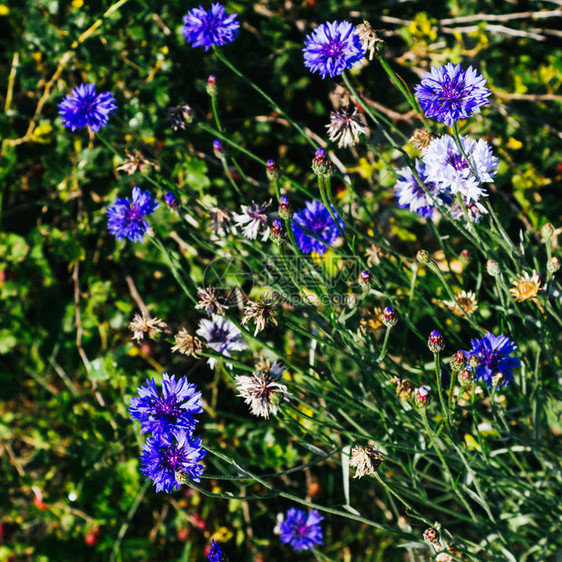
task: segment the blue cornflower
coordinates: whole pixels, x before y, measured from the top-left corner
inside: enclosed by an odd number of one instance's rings
[[[320,523],[324,518],[317,510],[313,509],[308,512],[294,508],[289,508],[284,518],[279,521],[276,531],[280,535],[280,539],[282,543],[290,545],[295,551],[308,550],[314,548],[315,545],[323,544],[323,535]]]
[[[219,353],[227,357],[231,357],[230,351],[247,349],[248,345],[238,327],[226,317],[213,314],[210,319],[202,319],[196,334],[202,337],[210,348]],[[209,358],[208,363],[211,368],[215,367],[217,360],[213,358]],[[226,363],[227,367],[232,368],[232,364]]]
[[[395,186],[395,195],[398,200],[398,206],[401,208],[406,208],[426,219],[433,217],[434,200],[426,193],[410,167],[404,167],[397,171],[398,179]],[[438,188],[434,182],[427,181],[425,169],[425,164],[416,158],[415,164],[416,170],[428,193],[432,195],[440,203],[450,204],[452,200],[448,189],[443,190]]]
[[[211,548],[207,555],[209,562],[222,562],[226,560],[226,557],[220,545],[212,538],[211,544]]]
[[[511,339],[503,335],[496,336],[490,333],[486,333],[480,340],[476,339],[471,340],[472,348],[467,351],[461,350],[470,362],[470,356],[475,356],[479,359],[479,364],[474,370],[475,379],[482,379],[487,383],[488,389],[493,385],[493,376],[500,375],[505,387],[514,379],[512,372],[514,368],[520,366],[521,362],[520,358],[510,356],[518,347]]]
[[[291,226],[298,246],[301,251],[306,254],[316,253],[320,255],[324,254],[328,246],[334,242],[340,234],[340,229],[343,231],[345,224],[343,220],[338,216],[336,211],[333,209],[334,214],[337,218],[340,228],[333,219],[327,207],[317,200],[307,201],[305,209],[295,213],[292,218]],[[309,231],[314,237],[308,234]]]
[[[449,63],[444,66],[438,67],[431,67],[430,73],[424,73],[424,77],[420,84],[415,87],[415,95],[425,113],[426,117],[435,119],[450,126],[456,121],[469,117],[474,113],[480,113],[480,106],[488,104],[487,98],[492,92],[484,86],[486,79],[470,66],[465,72],[460,66]]]
[[[59,111],[64,127],[70,127],[73,132],[80,128],[88,126],[92,132],[96,132],[108,123],[109,114],[117,110],[117,106],[111,92],[104,92],[96,94],[96,84],[81,84],[73,89],[71,94],[67,95],[62,102],[58,104]]]
[[[190,384],[185,376],[175,379],[175,375],[170,376],[164,372],[162,384],[162,391],[161,396],[154,380],[147,379],[147,384],[138,388],[138,396],[131,399],[129,410],[130,416],[141,423],[141,433],[152,432],[154,436],[172,433],[177,430],[184,430],[189,437],[193,432],[197,421],[193,416],[202,412],[201,401],[201,393],[194,384]]]
[[[327,74],[332,78],[341,74],[345,70],[350,68],[363,59],[366,53],[360,39],[351,23],[346,21],[341,22],[335,21],[320,25],[310,34],[306,38],[304,51],[304,64],[312,72],[319,72],[324,79]]]
[[[196,47],[203,46],[207,52],[213,45],[222,46],[233,41],[239,32],[240,23],[236,20],[237,14],[230,15],[220,3],[213,3],[210,10],[206,10],[200,6],[189,11],[183,19],[184,25],[181,31],[188,42],[192,43],[192,47]]]
[[[483,138],[476,141],[466,136],[460,138],[461,144],[475,171],[477,177],[472,173],[470,164],[463,155],[452,136],[446,135],[433,140],[429,145],[423,158],[423,162],[425,166],[425,174],[427,181],[435,183],[439,189],[444,190],[450,189],[453,194],[460,193],[468,203],[487,196],[486,190],[481,187],[481,183],[489,183],[493,181],[499,161],[494,155],[489,144]]]
[[[112,234],[119,240],[127,238],[133,242],[144,241],[144,235],[149,228],[148,222],[143,218],[153,212],[160,205],[151,196],[149,191],[141,191],[139,187],[134,187],[132,193],[132,201],[127,198],[120,198],[111,206],[107,209],[108,223],[108,230]]]
[[[191,439],[185,431],[180,430],[172,434],[164,434],[154,437],[148,438],[140,456],[141,464],[141,471],[150,479],[158,492],[163,491],[170,493],[179,488],[180,484],[175,476],[180,472],[196,482],[200,482],[200,477],[204,470],[204,466],[200,462],[206,454],[201,445],[201,437]]]

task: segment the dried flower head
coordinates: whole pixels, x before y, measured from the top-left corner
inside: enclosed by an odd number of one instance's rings
[[[420,153],[423,156],[432,140],[435,138],[427,129],[416,129],[413,133],[409,140],[409,141]]]
[[[382,259],[388,255],[386,251],[381,247],[373,244],[366,250],[365,254],[367,259],[367,265],[372,266],[376,265],[380,265]]]
[[[414,388],[413,384],[409,381],[404,379],[399,379],[397,383],[396,390],[396,394],[400,399],[404,400],[411,399],[414,394]]]
[[[219,293],[215,287],[199,288],[198,290],[199,300],[195,306],[196,309],[204,309],[207,314],[211,315],[214,313],[224,315],[225,311],[230,307],[226,303],[226,298]]]
[[[329,94],[329,98],[335,111],[342,109],[347,109],[351,102],[351,97],[348,89],[343,86],[339,84],[336,84],[333,90]]]
[[[365,317],[360,320],[360,329],[363,331],[369,331],[373,332],[383,327],[382,316],[383,312],[382,308],[378,307],[374,307],[373,313],[368,313]]]
[[[141,317],[137,312],[128,327],[133,333],[132,339],[140,342],[144,338],[144,334],[147,333],[151,337],[164,331],[168,330],[166,323],[160,319],[154,318],[155,319],[148,318],[143,314]]]
[[[474,314],[478,307],[478,301],[474,292],[470,291],[466,292],[464,290],[455,295],[456,301],[445,301],[443,302],[455,315],[460,317],[464,315],[463,310],[468,315]]]
[[[123,164],[122,164],[116,168],[119,171],[123,171],[130,175],[136,172],[137,170],[142,172],[145,168],[149,167],[153,167],[158,168],[157,164],[153,161],[145,158],[141,151],[136,149],[131,153],[130,151],[126,151],[126,159]]]
[[[351,114],[344,110],[340,112],[331,112],[330,117],[330,124],[326,125],[328,132],[329,139],[333,142],[338,141],[338,148],[345,148],[353,146],[359,142],[359,135],[367,133],[367,126],[357,115],[357,109]]]
[[[172,352],[178,352],[188,356],[197,357],[202,348],[202,343],[196,336],[192,336],[186,329],[182,328],[174,337],[175,341],[175,345],[171,349]]]
[[[189,105],[181,105],[179,106],[171,107],[167,110],[168,114],[168,118],[170,122],[172,129],[175,131],[179,129],[184,130],[192,123],[196,115]]]
[[[232,219],[230,212],[227,210],[216,207],[210,210],[211,226],[211,230],[213,234],[219,237],[224,237],[227,233],[231,223]]]
[[[356,26],[355,30],[358,35],[363,47],[369,56],[369,60],[373,60],[374,54],[380,53],[382,48],[384,45],[384,41],[378,37],[375,31],[367,20],[363,20],[363,23]]]
[[[512,283],[515,287],[508,289],[516,301],[521,302],[528,300],[535,300],[541,287],[541,283],[539,275],[534,270],[532,276],[527,272],[524,272],[523,275],[520,275],[517,280]]]
[[[270,414],[277,414],[281,402],[289,400],[290,394],[286,386],[279,382],[281,375],[285,368],[283,364],[275,362],[269,370],[257,370],[250,376],[236,376],[235,381],[238,392],[238,396],[244,398],[246,404],[250,405],[250,410],[253,415],[260,416],[268,419]]]
[[[277,313],[277,306],[275,300],[269,295],[260,298],[257,302],[249,301],[247,302],[241,324],[244,325],[251,319],[253,319],[255,323],[255,329],[254,336],[261,331],[270,323],[274,325],[278,324],[276,317]]]
[[[354,478],[358,478],[375,473],[379,465],[383,462],[383,458],[374,445],[369,445],[366,447],[355,446],[352,450],[351,457],[349,460],[349,466],[354,467],[356,470]]]

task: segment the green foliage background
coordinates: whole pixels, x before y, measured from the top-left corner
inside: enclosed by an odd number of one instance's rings
[[[146,377],[187,372],[195,362],[173,355],[161,341],[133,345],[127,325],[138,306],[137,293],[157,315],[176,327],[194,328],[198,321],[159,254],[149,245],[117,244],[106,231],[105,207],[117,197],[126,195],[143,178],[115,172],[118,159],[85,132],[72,133],[62,127],[56,105],[73,86],[88,81],[114,93],[120,110],[102,134],[121,151],[145,144],[162,161],[160,175],[173,183],[187,182],[207,205],[235,197],[212,153],[212,137],[197,128],[173,133],[166,118],[167,107],[187,103],[203,121],[211,115],[205,87],[208,74],[216,74],[223,123],[231,138],[266,160],[273,157],[293,177],[310,177],[311,150],[250,89],[211,54],[187,46],[179,32],[182,16],[196,4],[129,0],[104,18],[111,2],[19,1],[0,5],[0,88],[2,159],[0,166],[0,440],[2,485],[0,489],[0,560],[200,560],[211,536],[223,541],[233,560],[290,560],[293,556],[272,533],[277,512],[288,506],[281,500],[245,505],[238,500],[212,501],[193,491],[161,496],[145,485],[137,465],[139,437],[126,412],[129,399]],[[324,139],[331,106],[328,95],[334,82],[310,75],[302,63],[301,45],[312,24],[344,18],[359,24],[363,16],[384,33],[387,58],[409,86],[417,82],[422,69],[449,61],[473,64],[485,75],[494,94],[492,105],[471,123],[471,133],[489,140],[502,163],[493,194],[494,207],[515,241],[522,229],[535,245],[543,223],[560,224],[562,57],[557,31],[561,17],[493,20],[515,11],[513,2],[477,1],[363,2],[355,0],[226,2],[227,10],[238,13],[243,25],[239,38],[225,50],[238,67],[276,99],[289,115]],[[261,472],[279,471],[314,458],[297,438],[281,437],[282,428],[249,418],[227,381],[204,367],[193,375],[208,403],[199,429],[209,444],[235,450],[246,466]],[[375,187],[374,200],[387,217],[385,232],[404,253],[413,257],[419,248],[438,249],[430,230],[409,213],[395,209],[390,163],[363,151],[339,154],[361,193]],[[338,560],[402,560],[405,555],[395,539],[353,522],[332,518],[326,521],[326,555]],[[340,465],[329,461],[287,482],[296,494],[343,505]],[[365,96],[402,115],[409,112],[377,63],[356,71]],[[552,374],[540,390],[551,407],[538,412],[555,452],[560,446],[559,380]],[[246,174],[256,179],[249,200],[268,198],[264,170],[249,159],[240,158]],[[427,306],[418,312],[418,326],[432,321],[431,295],[439,289],[426,282]],[[371,490],[363,500],[378,517],[393,517]],[[552,2],[518,2],[517,12],[555,10]],[[524,539],[524,526],[541,527],[540,519],[521,519],[521,551],[531,548],[534,539]],[[308,346],[294,332],[284,343],[289,352]],[[36,115],[37,105],[61,60],[65,62]],[[201,260],[192,259],[190,275],[196,284],[203,276]],[[472,23],[439,22],[477,14],[491,16]],[[404,353],[406,363],[424,352],[417,343]],[[156,228],[164,227],[170,218],[160,210],[155,216]],[[102,23],[77,45],[72,44],[100,18]],[[414,126],[408,116],[398,124],[408,134]],[[351,491],[360,498],[361,485]]]

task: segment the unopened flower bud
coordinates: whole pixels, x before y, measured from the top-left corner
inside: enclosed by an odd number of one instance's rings
[[[279,178],[279,171],[278,167],[276,163],[273,159],[271,159],[267,161],[266,166],[266,174],[268,181],[273,182],[271,183],[276,182]]]
[[[427,407],[431,401],[431,397],[429,391],[426,387],[422,386],[422,387],[418,388],[415,394],[415,403],[417,407],[423,408]]]
[[[463,266],[465,266],[469,265],[470,261],[470,255],[469,250],[466,249],[462,250],[459,256],[459,260]]]
[[[184,471],[177,471],[175,475],[176,480],[179,484],[186,485],[191,481],[191,479],[188,473]]]
[[[372,275],[369,271],[365,270],[363,271],[362,271],[359,278],[359,282],[361,286],[366,288],[371,286],[372,282]]]
[[[358,298],[356,294],[352,293],[348,295],[347,294],[345,301],[346,306],[351,309],[357,306],[358,300]]]
[[[486,264],[486,268],[489,275],[493,277],[497,277],[500,273],[500,268],[498,263],[494,260],[488,260]]]
[[[285,220],[289,220],[293,215],[293,211],[291,206],[286,196],[281,196],[279,201],[279,205],[278,212],[281,219]]]
[[[179,202],[176,196],[171,192],[167,192],[164,197],[165,201],[169,208],[173,210],[178,208],[177,207],[179,206]]]
[[[430,256],[428,251],[426,250],[419,250],[417,253],[417,258],[418,262],[426,264],[430,262]]]
[[[560,262],[557,257],[552,257],[547,263],[547,272],[551,275],[552,275],[557,272],[560,268]]]
[[[468,360],[468,363],[471,368],[473,371],[480,365],[480,361],[478,357],[475,355],[471,355]]]
[[[429,528],[428,528],[424,531],[423,536],[425,542],[430,545],[439,543],[440,539],[440,535],[438,531],[431,527]]]
[[[541,229],[541,233],[544,240],[549,240],[552,236],[554,232],[554,228],[552,224],[550,223],[545,223]]]
[[[504,377],[503,373],[499,372],[492,377],[492,381],[493,385],[498,386],[500,383],[504,378]]]
[[[214,75],[210,75],[208,78],[206,87],[206,91],[209,96],[215,96],[217,95],[217,91],[216,78]]]
[[[325,153],[324,149],[318,148],[316,151],[315,156],[312,163],[312,170],[316,175],[321,176],[328,177],[332,175],[333,168],[331,162]]]
[[[461,386],[465,386],[471,383],[473,378],[472,374],[469,370],[465,369],[459,372],[457,377],[458,381]]]
[[[222,159],[224,154],[224,151],[220,140],[216,139],[213,142],[213,149],[214,153],[217,158]]]
[[[435,354],[440,353],[445,347],[444,338],[438,330],[431,331],[428,341],[428,346],[430,350]]]
[[[457,372],[461,371],[465,368],[467,364],[467,360],[466,355],[461,351],[457,351],[451,358],[449,365],[452,371]]]
[[[286,231],[284,226],[281,220],[275,219],[272,226],[271,231],[271,238],[274,243],[280,245],[284,243],[286,238]]]
[[[383,312],[381,318],[382,322],[387,328],[391,328],[397,324],[398,320],[398,314],[396,310],[390,307],[386,307]]]

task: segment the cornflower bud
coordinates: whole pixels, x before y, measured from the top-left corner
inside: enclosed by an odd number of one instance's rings
[[[552,275],[557,272],[560,268],[560,263],[557,257],[552,257],[547,263],[547,272],[551,275]]]
[[[463,352],[459,351],[452,356],[449,364],[452,371],[459,372],[466,368],[467,360],[466,356]]]
[[[365,270],[361,272],[359,279],[359,283],[362,287],[366,288],[371,286],[372,282],[372,275],[369,271]]]
[[[332,165],[330,161],[327,157],[323,148],[318,148],[316,151],[315,156],[312,163],[312,170],[316,175],[321,176],[328,177],[332,175]]]
[[[285,220],[289,220],[293,215],[293,211],[291,206],[286,196],[281,196],[279,201],[279,205],[278,212],[281,219]]]
[[[271,159],[267,161],[266,166],[266,174],[268,181],[273,182],[271,183],[276,182],[279,178],[279,171],[278,167],[276,163],[273,159]]]
[[[422,386],[423,387],[418,388],[415,394],[415,398],[414,398],[416,406],[420,408],[425,408],[430,404],[431,398],[429,391],[426,387]]]
[[[471,383],[472,381],[472,373],[468,370],[465,369],[459,372],[457,377],[458,381],[461,386],[465,386]]]
[[[281,220],[275,219],[272,226],[271,231],[271,239],[275,244],[280,245],[284,243],[286,238],[286,231],[284,226]]]
[[[469,250],[466,249],[462,250],[459,256],[459,260],[463,266],[465,266],[469,265],[470,261],[470,255]]]
[[[541,233],[544,240],[549,240],[552,236],[554,232],[554,228],[552,224],[550,223],[545,223],[541,229]]]
[[[471,368],[473,371],[480,365],[480,361],[478,357],[475,355],[471,355],[468,360],[468,363]]]
[[[425,530],[423,534],[424,541],[428,544],[435,544],[439,543],[440,539],[440,535],[438,531],[431,527]]]
[[[398,314],[396,310],[390,307],[386,307],[383,312],[381,318],[382,322],[387,328],[391,328],[397,324],[398,320]]]
[[[206,91],[209,96],[215,96],[217,95],[217,91],[216,78],[214,75],[209,75],[207,82],[206,89]]]
[[[444,338],[438,330],[431,331],[428,341],[428,346],[431,351],[435,354],[440,353],[445,347]]]
[[[426,264],[430,262],[430,256],[428,251],[426,250],[419,250],[417,253],[417,258],[418,262]]]
[[[171,192],[167,192],[164,197],[165,201],[169,208],[173,210],[177,208],[179,206],[179,202],[176,196]]]
[[[500,273],[500,268],[498,263],[494,260],[488,260],[486,264],[486,268],[489,275],[493,277],[497,277]]]
[[[220,140],[216,139],[213,142],[213,149],[214,153],[217,158],[222,159],[224,155],[224,151]]]

